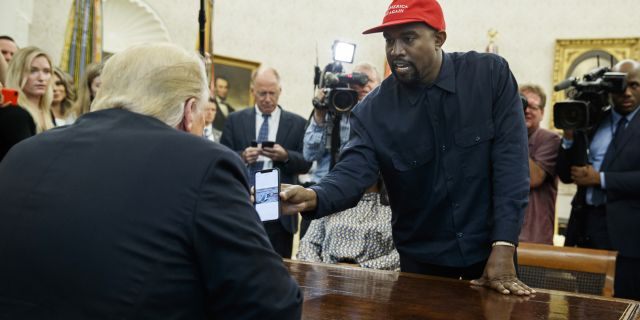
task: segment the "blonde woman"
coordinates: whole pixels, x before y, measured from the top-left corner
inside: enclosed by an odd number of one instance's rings
[[[52,81],[53,85],[53,98],[51,108],[53,121],[55,126],[60,126],[72,124],[75,120],[75,113],[72,107],[75,101],[76,95],[71,76],[57,67],[55,66]]]
[[[12,88],[18,90],[18,104],[27,110],[31,115],[36,125],[36,132],[39,133],[53,127],[50,108],[53,96],[51,83],[52,73],[52,66],[51,59],[47,54],[37,47],[30,46],[19,50],[14,56],[8,66],[8,70],[6,87]]]
[[[89,65],[88,65],[80,81],[78,89],[78,97],[74,109],[76,117],[78,117],[90,111],[92,101],[93,101],[101,84],[101,80],[100,76],[102,71],[103,65],[102,63],[94,63]]]

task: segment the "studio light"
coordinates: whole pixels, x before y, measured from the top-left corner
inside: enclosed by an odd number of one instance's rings
[[[338,61],[346,63],[353,63],[356,45],[356,44],[344,42],[335,40],[332,47],[333,51],[333,57],[334,61]]]

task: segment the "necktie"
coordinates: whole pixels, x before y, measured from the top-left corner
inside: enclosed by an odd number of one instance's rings
[[[269,122],[270,114],[262,114],[263,122],[259,130],[257,140],[258,144],[268,140],[269,128]],[[249,166],[249,177],[251,185],[255,185],[255,173],[262,169],[264,164],[262,161],[259,161]]]
[[[618,122],[616,129],[616,131],[612,140],[612,143],[614,147],[618,147],[619,146],[621,141],[621,137],[622,137],[626,127],[626,125],[628,121],[626,117],[622,117]]]

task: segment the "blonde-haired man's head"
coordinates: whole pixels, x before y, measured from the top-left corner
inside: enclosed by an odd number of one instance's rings
[[[173,127],[189,131],[194,115],[201,114],[203,106],[208,100],[209,96],[206,74],[203,62],[195,53],[191,53],[175,45],[167,43],[155,43],[134,46],[112,56],[105,64],[101,76],[102,84],[92,104],[91,111],[113,108],[122,108],[134,112],[154,117]]]

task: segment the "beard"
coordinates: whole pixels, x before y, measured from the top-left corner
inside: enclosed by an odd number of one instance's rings
[[[390,63],[390,68],[392,73],[396,78],[400,82],[406,85],[414,86],[420,84],[421,80],[419,75],[418,70],[414,63],[404,60],[397,59]]]

